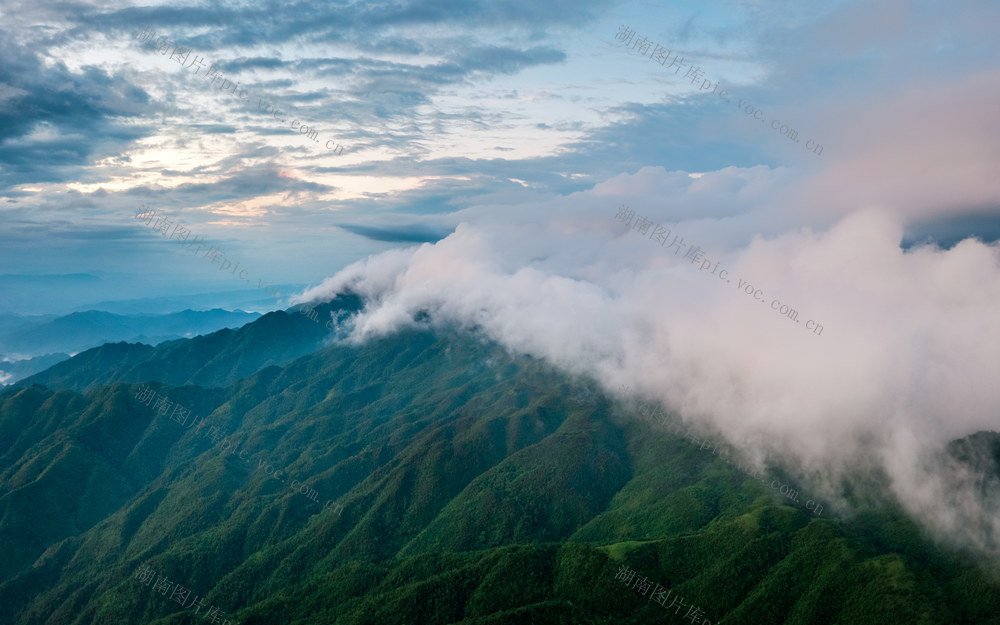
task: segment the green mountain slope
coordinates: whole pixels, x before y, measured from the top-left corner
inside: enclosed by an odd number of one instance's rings
[[[221,388],[166,383],[167,379],[193,380],[203,370],[178,346],[160,354],[155,378],[97,386],[87,394],[33,386],[0,393],[0,619],[7,625],[54,623],[196,623],[208,619],[253,624],[387,623],[769,623],[1000,623],[1000,581],[968,558],[938,550],[894,508],[869,509],[851,516],[814,515],[683,438],[656,428],[605,397],[592,382],[567,377],[535,359],[510,357],[497,346],[462,335],[412,330],[358,346],[334,345],[277,366],[265,364]],[[205,419],[197,425],[180,424],[153,407],[165,399]],[[218,338],[221,353],[239,353],[251,336]],[[109,376],[133,376],[140,365],[129,361]],[[993,445],[998,435],[984,433],[980,444]]]

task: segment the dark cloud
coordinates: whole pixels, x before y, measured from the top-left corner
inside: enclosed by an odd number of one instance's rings
[[[542,3],[484,0],[473,2],[462,0],[412,0],[408,2],[391,1],[344,4],[288,3],[272,0],[251,5],[213,5],[173,7],[165,6],[133,7],[108,12],[79,5],[70,15],[85,28],[98,30],[109,35],[116,31],[132,32],[140,25],[147,24],[202,50],[213,51],[235,46],[279,45],[293,41],[332,43],[350,42],[365,50],[416,54],[422,51],[421,44],[411,39],[383,36],[381,29],[433,23],[453,24],[458,29],[495,28],[500,25],[536,31],[549,24],[582,23],[592,20],[599,10],[614,5],[608,0],[558,0]],[[192,32],[209,26],[211,30],[184,38],[183,31]]]
[[[260,68],[267,69],[273,69],[285,67],[285,62],[278,58],[274,57],[254,57],[250,58],[242,57],[241,58],[227,63],[227,69],[234,71],[254,69]]]
[[[231,172],[224,178],[216,182],[204,183],[183,184],[165,191],[157,192],[147,188],[152,195],[163,195],[178,206],[194,206],[221,201],[236,201],[281,192],[304,193],[323,193],[331,191],[334,187],[280,175],[278,167],[273,165],[265,165]]]
[[[440,132],[445,116],[429,125],[407,121],[421,119],[418,109],[432,105],[436,94],[449,86],[470,84],[492,76],[514,74],[530,67],[565,62],[565,52],[545,45],[523,46],[518,41],[537,41],[545,24],[578,20],[606,2],[565,3],[526,6],[511,2],[412,1],[366,3],[362,6],[266,3],[249,6],[149,6],[110,10],[76,3],[57,16],[42,6],[25,18],[40,23],[57,20],[64,28],[19,32],[19,43],[0,46],[5,62],[0,69],[0,83],[7,87],[0,94],[0,187],[30,182],[86,181],[86,166],[128,151],[136,141],[162,130],[150,113],[192,119],[184,92],[195,87],[188,75],[166,68],[167,61],[140,47],[135,35],[145,26],[214,64],[249,92],[250,101],[263,98],[311,127],[333,125],[323,134],[350,148],[385,147],[420,156],[427,132]],[[130,51],[146,56],[143,67],[162,71],[158,87],[167,91],[153,102],[145,90],[133,84],[135,68],[126,66],[122,75],[91,67],[72,72],[62,63],[42,62],[48,48],[95,40],[97,34],[127,43]],[[218,104],[231,114],[246,115],[244,124],[188,122],[184,129],[199,135],[226,135],[247,129],[263,139],[291,132],[286,127],[253,119],[254,106],[226,101]],[[238,55],[241,47],[275,48],[291,42],[333,44],[361,51],[361,57],[284,59],[275,54]],[[407,34],[407,27],[440,22],[454,27],[430,37]],[[499,23],[511,28],[501,44],[481,42],[476,30],[494,31]],[[338,78],[329,88],[295,89],[304,79]],[[281,148],[280,153],[310,155],[311,143]],[[472,110],[462,121],[492,127],[495,120],[478,120]],[[179,146],[188,146],[191,133],[179,133]],[[131,118],[149,118],[148,124],[135,124]],[[121,174],[127,167],[115,162]],[[167,170],[166,176],[185,173]]]
[[[22,183],[60,181],[79,177],[63,168],[87,165],[93,158],[119,152],[122,147],[145,134],[143,127],[123,124],[121,119],[138,116],[143,106],[150,102],[147,94],[118,75],[111,75],[96,67],[84,66],[79,73],[71,72],[61,61],[48,66],[27,48],[9,42],[0,44],[0,52],[6,61],[0,65],[0,85],[4,85],[0,107],[0,188]]]
[[[563,52],[552,48],[538,47],[527,50],[518,50],[504,47],[491,46],[475,48],[462,53],[462,63],[467,71],[480,71],[488,73],[507,74],[513,74],[531,66],[564,62],[566,57]]]
[[[421,226],[380,227],[352,224],[337,224],[338,227],[350,232],[376,241],[393,242],[434,243],[448,236],[452,232]]]
[[[383,54],[387,53],[403,55],[416,55],[424,53],[427,49],[425,45],[418,41],[410,38],[400,37],[382,37],[368,42],[363,41],[358,43],[358,48],[365,51]]]
[[[196,130],[200,133],[209,134],[230,134],[236,131],[236,127],[228,124],[192,124],[192,128]]]
[[[933,243],[945,249],[949,249],[959,242],[967,238],[976,238],[987,243],[1000,242],[1000,207],[992,207],[992,212],[966,212],[922,221],[909,225],[902,246],[907,249],[915,245],[926,243]]]
[[[489,26],[514,26],[533,27],[553,23],[583,23],[593,18],[596,9],[611,6],[611,2],[601,0],[577,1],[561,0],[527,3],[512,1],[482,0],[478,2],[463,0],[437,0],[425,1],[415,0],[411,2],[391,2],[367,4],[362,15],[365,22],[381,25],[398,25],[428,23],[454,23],[464,25]]]

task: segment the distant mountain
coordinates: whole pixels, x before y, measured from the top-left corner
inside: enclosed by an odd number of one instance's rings
[[[145,623],[216,623],[321,625],[624,623],[926,625],[941,623],[1000,624],[1000,578],[969,557],[939,549],[893,505],[817,515],[738,470],[733,464],[654,424],[604,394],[593,380],[569,377],[537,359],[512,356],[496,344],[459,331],[417,327],[362,344],[329,344],[327,331],[300,313],[276,312],[241,328],[153,347],[122,344],[97,347],[44,372],[0,395],[0,621],[7,625]],[[1000,434],[980,433],[948,448],[973,471],[993,471]],[[361,302],[346,296],[318,308],[327,318],[357,312]]]
[[[59,353],[54,353],[27,359],[7,361],[0,360],[0,385],[9,384],[37,373],[45,370],[66,359],[70,358],[69,354]]]
[[[16,333],[22,329],[32,327],[42,323],[56,319],[60,315],[39,315],[27,316],[9,313],[0,313],[0,335]]]
[[[72,312],[83,312],[93,309],[126,315],[147,314],[163,314],[190,309],[206,310],[215,308],[234,309],[249,311],[269,311],[275,309],[275,299],[260,288],[251,288],[216,292],[196,293],[167,296],[137,298],[122,300],[109,300],[90,302],[85,306],[79,306]],[[279,284],[274,285],[283,293],[301,292],[307,285]]]
[[[132,341],[155,344],[168,340],[209,333],[219,329],[239,327],[258,318],[261,314],[216,309],[207,311],[186,311],[162,315],[121,315],[92,310],[54,318],[49,316],[38,318],[4,315],[0,322],[0,352],[17,355],[24,358],[55,352],[77,352],[109,342]]]
[[[203,291],[198,282],[188,282],[168,270],[161,273],[146,271],[136,273],[94,271],[89,273],[67,274],[0,274],[0,318],[5,313],[24,315],[65,314],[98,310],[124,315],[141,314],[169,314],[187,309],[202,310],[221,308],[229,310],[266,311],[275,309],[274,299],[261,288],[227,288],[217,291]],[[306,285],[274,284],[284,293],[300,292]],[[239,286],[234,282],[230,287]]]
[[[25,387],[34,384],[83,392],[114,382],[138,382],[146,380],[158,380],[173,385],[196,384],[204,386],[226,386],[270,366],[283,364],[319,349],[331,334],[326,325],[331,318],[331,313],[350,314],[361,309],[361,300],[352,295],[343,295],[330,303],[316,306],[313,313],[276,311],[236,330],[225,329],[203,336],[166,342],[154,347],[148,345],[122,343],[108,344],[83,352],[40,373],[20,381],[14,386]]]

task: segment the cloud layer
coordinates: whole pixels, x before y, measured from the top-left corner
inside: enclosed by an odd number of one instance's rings
[[[569,371],[592,374],[614,390],[622,383],[676,411],[685,422],[734,442],[760,434],[768,445],[746,451],[758,462],[781,459],[836,501],[846,476],[884,474],[901,505],[936,529],[986,550],[988,533],[1000,531],[997,515],[966,489],[950,490],[961,479],[933,460],[947,441],[981,430],[999,429],[1000,386],[994,382],[1000,367],[1000,246],[969,238],[946,250],[929,243],[904,249],[905,211],[850,209],[821,227],[792,227],[762,237],[750,224],[776,222],[786,190],[781,172],[764,168],[724,170],[696,177],[652,167],[599,185],[591,191],[508,210],[501,216],[489,209],[464,211],[455,232],[437,243],[384,253],[351,266],[304,295],[303,300],[326,299],[348,287],[366,296],[370,305],[354,322],[353,338],[361,341],[413,323],[418,311],[428,311],[435,320],[479,329],[515,351],[546,358]],[[679,254],[614,218],[622,200],[686,239]],[[693,244],[728,273],[725,280],[683,257]],[[691,207],[717,202],[731,208],[711,218],[693,217]],[[657,199],[687,197],[684,208],[658,209]],[[796,321],[774,311],[775,298],[799,311]],[[811,320],[823,325],[819,333],[805,329]],[[627,199],[616,193],[634,190]]]

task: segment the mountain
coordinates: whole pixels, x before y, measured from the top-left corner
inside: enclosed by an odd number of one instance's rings
[[[0,313],[0,328],[4,328],[3,333],[6,334],[14,333],[26,328],[29,328],[38,324],[58,318],[58,315],[48,315],[26,316],[9,313]]]
[[[125,315],[148,314],[162,314],[190,309],[204,310],[218,308],[252,311],[259,310],[270,310],[274,308],[275,299],[260,288],[249,288],[214,292],[183,293],[175,295],[94,301],[89,301],[84,305],[76,307],[72,312],[84,312],[93,309]],[[283,293],[295,293],[304,291],[308,284],[268,284],[277,288]]]
[[[69,354],[59,353],[49,354],[28,359],[16,360],[0,361],[0,385],[10,384],[24,378],[45,370],[64,360],[70,358]]]
[[[145,269],[138,273],[95,271],[88,273],[54,275],[50,274],[0,274],[0,291],[4,296],[0,303],[0,327],[6,327],[3,318],[5,314],[44,315],[60,315],[97,310],[125,315],[144,314],[158,315],[182,311],[186,309],[207,310],[215,308],[253,310],[270,310],[274,308],[274,298],[260,288],[227,288],[222,290],[205,292],[179,278],[176,273],[164,268],[162,273]],[[286,293],[301,292],[308,285],[268,283]]]
[[[231,312],[220,309],[206,311],[185,310],[181,312],[163,315],[120,315],[93,310],[52,318],[48,316],[36,319],[5,315],[0,328],[0,351],[29,357],[55,352],[77,352],[105,343],[123,341],[136,341],[154,344],[169,340],[213,332],[221,328],[239,327],[259,317],[259,313]]]
[[[113,343],[88,350],[43,372],[20,381],[15,386],[24,387],[36,384],[84,392],[114,382],[135,382],[155,379],[172,385],[199,384],[206,386],[226,386],[266,367],[285,363],[316,350],[330,337],[326,324],[333,309],[348,314],[360,310],[360,300],[354,295],[343,295],[332,303],[318,306],[310,313],[276,311],[235,330],[224,329],[204,336],[165,342],[153,347],[143,344]]]
[[[411,329],[361,344],[332,341],[301,313],[277,312],[238,329],[157,346],[107,345],[87,351],[0,394],[0,618],[5,625],[218,622],[261,624],[711,623],[770,624],[1000,623],[1000,581],[996,567],[935,545],[892,504],[817,512],[769,488],[725,460],[605,395],[595,381],[566,375],[537,359],[514,355],[475,334],[417,324]],[[997,471],[991,463],[1000,435],[986,432],[955,442],[950,451],[974,470]],[[316,309],[339,319],[358,310],[361,301],[348,295]]]

